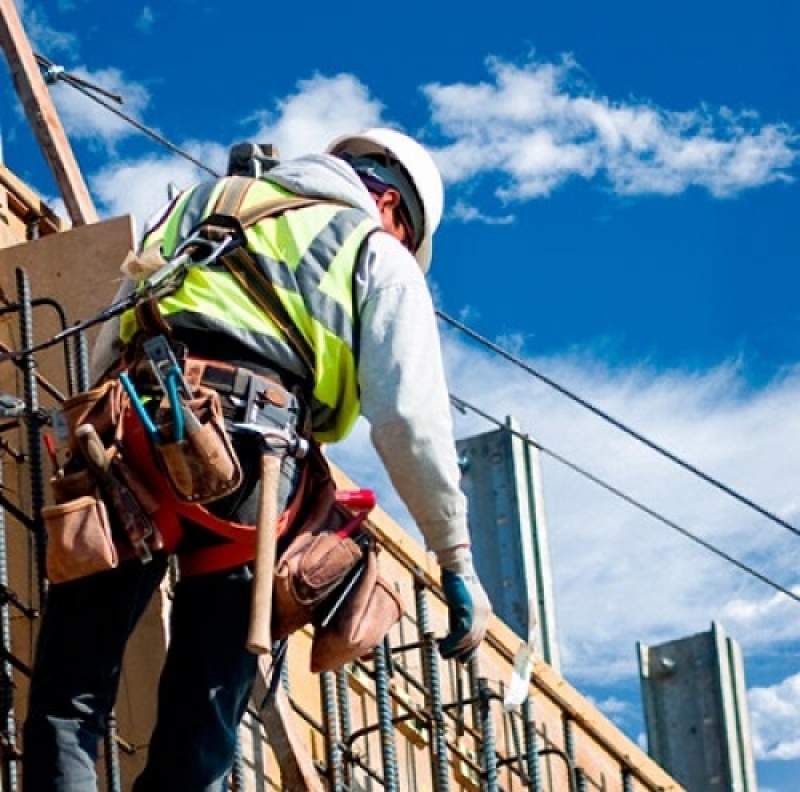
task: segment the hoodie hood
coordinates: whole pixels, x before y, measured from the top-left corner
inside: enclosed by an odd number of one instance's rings
[[[325,154],[313,154],[281,162],[267,172],[264,178],[294,193],[314,198],[321,198],[339,201],[351,206],[361,209],[380,224],[380,216],[375,202],[353,169],[339,158]]]

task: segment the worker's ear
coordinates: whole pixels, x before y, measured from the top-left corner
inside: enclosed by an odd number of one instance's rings
[[[401,204],[401,197],[399,191],[393,188],[389,188],[382,193],[381,195],[376,197],[376,201],[379,211],[383,211],[384,208],[390,209],[392,212]]]

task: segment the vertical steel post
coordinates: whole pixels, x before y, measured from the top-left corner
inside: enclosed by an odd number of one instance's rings
[[[438,651],[435,638],[431,630],[426,590],[423,583],[417,579],[415,583],[415,600],[419,638],[422,644],[422,667],[427,709],[431,726],[431,738],[429,743],[432,767],[433,788],[435,792],[449,792],[449,776],[448,754],[439,668]]]

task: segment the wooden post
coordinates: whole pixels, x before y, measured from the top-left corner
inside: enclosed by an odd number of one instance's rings
[[[97,222],[97,214],[82,175],[53,104],[15,7],[13,0],[0,0],[0,45],[5,53],[17,93],[60,190],[73,225],[80,225]]]

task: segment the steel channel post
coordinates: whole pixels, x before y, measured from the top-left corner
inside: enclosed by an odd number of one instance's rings
[[[336,686],[334,672],[327,671],[320,674],[321,699],[327,764],[326,773],[329,784],[330,792],[344,792],[345,788],[342,770],[342,746],[336,702]]]
[[[522,705],[522,712],[524,724],[525,744],[525,754],[529,784],[531,792],[543,792],[541,771],[539,757],[539,739],[536,730],[530,698],[526,698]]]
[[[376,690],[376,702],[379,732],[380,736],[384,781],[384,789],[388,792],[399,792],[399,781],[394,728],[390,694],[388,669],[389,665],[387,644],[385,640],[373,650]]]
[[[431,738],[429,742],[433,775],[433,792],[449,792],[449,772],[447,743],[439,668],[438,650],[434,636],[430,629],[430,620],[425,586],[418,580],[415,584],[415,603],[417,615],[417,625],[422,647],[423,682],[425,689],[426,703],[431,725]]]

